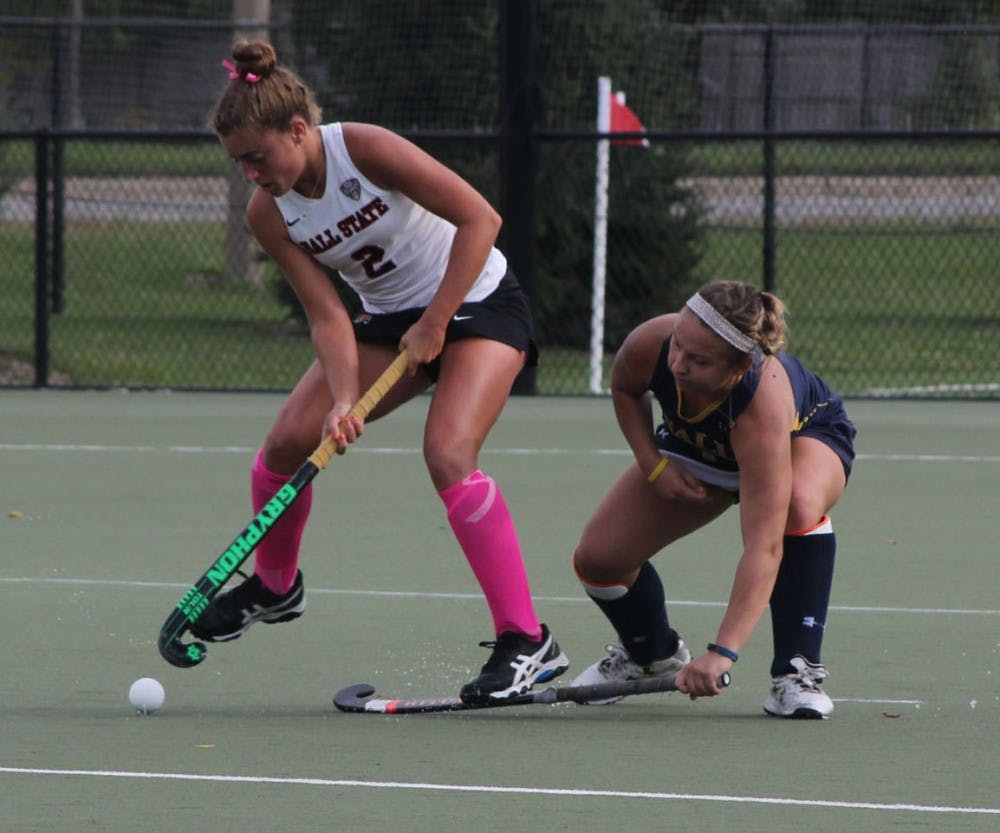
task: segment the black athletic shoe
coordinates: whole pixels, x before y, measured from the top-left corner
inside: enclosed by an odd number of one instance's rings
[[[543,623],[541,642],[532,642],[520,633],[503,632],[495,642],[481,642],[480,646],[493,648],[492,653],[477,677],[461,688],[460,699],[466,704],[481,704],[490,700],[503,699],[527,692],[534,684],[547,681],[563,673],[569,667],[569,660],[552,637],[547,627]]]
[[[300,570],[291,588],[286,595],[275,594],[262,584],[259,577],[255,574],[230,591],[217,595],[191,627],[191,632],[197,638],[215,642],[227,641],[238,638],[255,622],[273,623],[289,621],[299,617],[305,609],[303,578]]]

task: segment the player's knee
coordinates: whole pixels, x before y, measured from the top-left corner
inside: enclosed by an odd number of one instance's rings
[[[425,462],[433,482],[443,488],[457,482],[470,474],[477,466],[477,448],[474,443],[464,442],[459,438],[450,438],[446,440],[429,436],[424,439],[423,452]]]
[[[267,436],[263,445],[262,462],[267,469],[280,473],[293,472],[300,466],[319,443],[319,435],[312,444],[304,442],[296,433],[282,430],[280,424],[276,423]]]
[[[796,485],[793,489],[785,530],[789,532],[812,528],[822,519],[828,508],[814,490]]]
[[[584,538],[574,552],[572,562],[574,572],[579,580],[585,585],[605,585],[617,583],[622,580],[622,568],[621,564],[609,563],[598,551],[588,546]]]
[[[574,552],[572,558],[572,566],[575,574],[580,581],[585,583],[590,582],[595,580],[593,573],[593,564],[588,556],[588,552],[581,543]]]

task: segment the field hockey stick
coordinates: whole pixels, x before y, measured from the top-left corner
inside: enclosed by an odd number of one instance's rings
[[[321,443],[284,486],[280,489],[187,592],[166,620],[159,633],[158,646],[161,656],[172,665],[185,668],[200,664],[207,652],[206,646],[200,642],[183,643],[180,639],[207,607],[213,598],[255,549],[273,526],[320,471],[326,468],[337,449],[336,439],[328,437]],[[365,419],[384,396],[404,375],[408,367],[408,354],[404,349],[354,406],[348,416]]]
[[[466,704],[458,696],[450,696],[424,699],[384,699],[374,698],[375,688],[369,684],[356,684],[338,691],[334,697],[334,704],[340,711],[358,713],[399,714],[461,711],[538,704],[553,704],[567,702],[580,703],[643,694],[676,691],[676,675],[664,676],[577,686],[551,687],[504,699],[490,700],[483,703]],[[719,680],[720,686],[727,687],[732,680],[727,672]]]

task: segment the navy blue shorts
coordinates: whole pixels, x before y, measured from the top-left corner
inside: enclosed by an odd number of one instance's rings
[[[854,443],[856,428],[847,415],[842,403],[837,397],[828,401],[819,421],[809,421],[801,430],[791,434],[793,438],[799,436],[814,438],[828,446],[840,459],[844,468],[845,476],[849,479],[855,454]]]
[[[509,270],[493,292],[481,301],[463,303],[455,313],[446,330],[445,343],[471,338],[483,338],[507,344],[527,354],[526,367],[535,367],[538,362],[538,350],[535,342],[529,299],[514,275]],[[362,312],[353,318],[355,337],[359,343],[382,343],[397,347],[401,337],[421,316],[425,308],[413,308],[394,312],[379,314]],[[440,357],[422,367],[433,381],[437,380],[440,367]]]

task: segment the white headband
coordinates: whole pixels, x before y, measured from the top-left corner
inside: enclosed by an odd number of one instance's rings
[[[697,292],[687,300],[686,305],[705,324],[728,343],[741,352],[749,354],[755,352],[758,346],[754,339],[742,332],[729,321]]]

